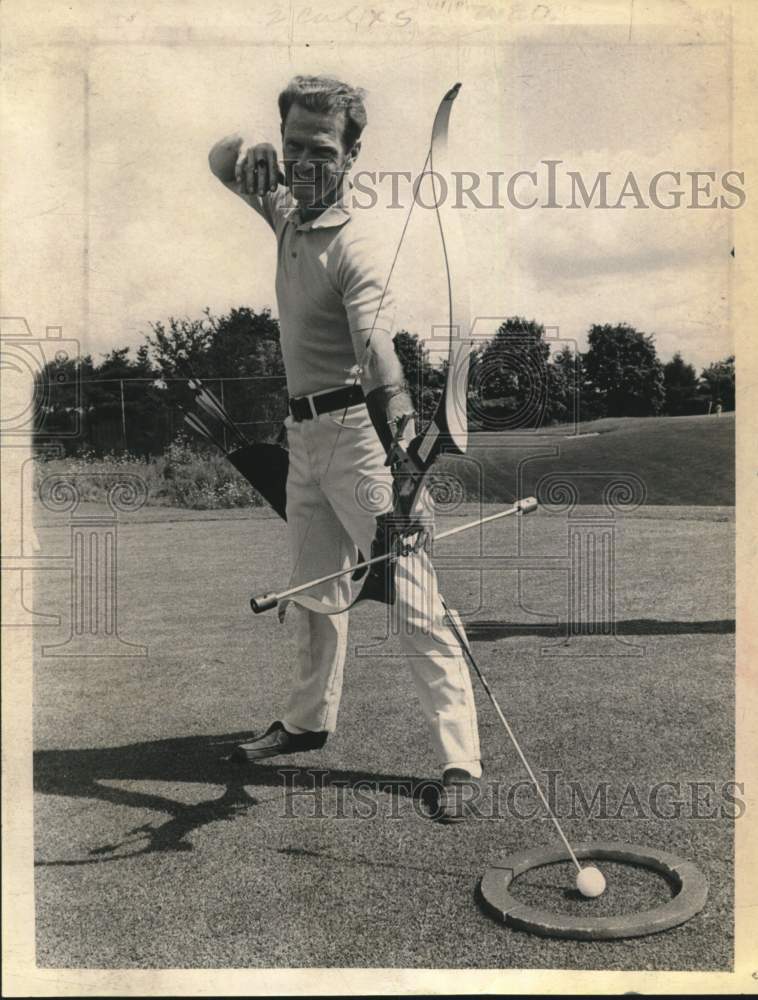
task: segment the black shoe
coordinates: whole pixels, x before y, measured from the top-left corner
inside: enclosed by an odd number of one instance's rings
[[[473,778],[469,772],[460,768],[450,768],[444,772],[441,788],[439,794],[437,810],[434,818],[441,823],[450,824],[463,822],[470,813],[469,803],[477,798],[479,784],[478,779]]]
[[[280,721],[275,721],[263,735],[248,743],[237,746],[227,760],[243,763],[284,754],[314,750],[322,748],[325,744],[328,736],[328,732],[308,732],[301,734],[292,734],[288,732]]]

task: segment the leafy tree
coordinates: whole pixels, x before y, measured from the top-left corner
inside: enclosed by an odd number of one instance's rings
[[[402,329],[394,336],[393,341],[420,423],[425,424],[431,417],[440,398],[445,379],[445,367],[436,367],[431,363],[428,349],[418,336]]]
[[[672,359],[663,368],[665,397],[664,410],[668,415],[678,415],[700,411],[700,402],[697,397],[699,381],[694,367],[683,360],[681,353],[677,352]]]
[[[641,333],[625,323],[618,325],[594,324],[588,334],[589,349],[583,356],[584,380],[582,401],[586,416],[645,416],[660,413],[665,397],[663,366],[657,357],[653,336]]]
[[[200,378],[229,377],[240,375],[282,377],[284,373],[278,321],[271,316],[270,310],[264,309],[259,314],[246,307],[232,309],[227,316],[216,317],[207,308],[202,319],[197,320],[169,318],[167,326],[161,322],[151,324],[152,335],[146,335],[146,341],[150,356],[165,378],[185,376],[189,369]]]
[[[547,411],[551,422],[562,423],[580,420],[580,389],[582,377],[582,361],[580,353],[573,352],[566,346],[551,356],[548,368],[548,386]]]
[[[735,364],[735,356],[730,356],[723,360],[713,363],[703,370],[701,376],[709,388],[714,405],[720,401],[724,410],[735,410],[736,383]]]
[[[536,321],[518,317],[509,317],[500,325],[493,338],[480,347],[475,356],[472,371],[470,396],[474,397],[476,406],[483,417],[482,427],[515,428],[538,426],[549,417],[549,347],[544,338],[544,327]]]
[[[60,434],[60,440],[71,441],[70,436],[80,427],[84,408],[81,387],[82,381],[91,375],[94,367],[91,355],[50,361],[35,377],[35,399],[38,403],[34,416],[34,436],[37,441]]]
[[[209,316],[213,331],[208,356],[211,367],[219,375],[231,375],[284,378],[285,373],[280,344],[280,333],[278,321],[271,316],[270,310],[264,309],[259,314],[246,307],[231,310],[228,315],[217,318]]]
[[[192,374],[201,378],[220,396],[225,407],[232,417],[252,439],[266,439],[275,435],[286,413],[287,398],[278,322],[267,308],[258,313],[246,307],[233,308],[228,315],[216,317],[207,308],[200,320],[170,318],[167,325],[160,323],[151,324],[151,333],[146,339],[150,355],[166,383],[165,400],[170,405],[175,405],[181,394],[179,384]]]
[[[144,454],[159,450],[170,435],[166,425],[166,414],[160,401],[149,391],[151,384],[158,376],[149,359],[148,353],[144,346],[137,349],[136,358],[132,360],[129,347],[115,349],[103,356],[103,360],[82,382],[85,422],[84,431],[88,444],[97,451],[121,450]]]
[[[157,374],[150,363],[146,349],[138,349],[134,360],[130,358],[130,348],[116,348],[104,356],[100,364],[94,364],[91,356],[49,362],[39,378],[40,390],[45,401],[38,415],[35,430],[38,441],[55,434],[69,451],[87,447],[99,452],[127,450],[142,452],[153,450],[165,419],[163,407],[145,391]]]

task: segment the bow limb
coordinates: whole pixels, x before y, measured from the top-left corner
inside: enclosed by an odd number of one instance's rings
[[[429,155],[430,171],[435,194],[434,205],[444,258],[447,283],[447,324],[434,326],[435,331],[442,330],[447,341],[447,364],[445,385],[436,409],[426,429],[411,442],[406,453],[398,449],[398,467],[404,474],[409,505],[414,505],[432,464],[442,452],[461,455],[465,453],[468,441],[467,400],[470,359],[473,342],[471,336],[470,295],[462,230],[456,205],[454,176],[449,167],[447,142],[451,109],[462,85],[458,82],[443,98],[435,118]]]
[[[448,143],[449,122],[453,105],[461,86],[460,82],[448,91],[440,105],[434,122],[430,152],[430,165],[435,194],[434,206],[441,240],[447,280],[447,324],[434,328],[443,330],[447,340],[447,361],[446,380],[440,400],[426,429],[412,441],[407,449],[413,470],[410,474],[417,480],[414,494],[418,492],[429,469],[441,452],[464,455],[468,441],[467,396],[470,356],[473,344],[470,334],[470,297],[462,229],[456,204],[454,176],[449,168]]]
[[[448,365],[446,381],[441,400],[433,419],[432,446],[436,438],[434,429],[446,436],[445,451],[461,454],[465,453],[468,439],[467,398],[470,353],[473,343],[470,336],[470,287],[468,281],[462,228],[457,208],[455,179],[449,167],[448,146],[449,120],[454,101],[461,87],[459,82],[445,96],[438,112],[433,131],[430,155],[430,164],[433,181],[441,179],[445,182],[434,203],[445,262],[448,291]],[[426,443],[424,451],[431,446]]]

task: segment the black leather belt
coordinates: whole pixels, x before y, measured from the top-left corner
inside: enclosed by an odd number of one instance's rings
[[[293,397],[289,398],[289,411],[296,422],[312,418],[316,414],[321,414],[353,406],[366,401],[361,385],[352,385],[343,387],[332,391],[320,393],[313,396]],[[313,404],[313,410],[311,406],[311,400]]]

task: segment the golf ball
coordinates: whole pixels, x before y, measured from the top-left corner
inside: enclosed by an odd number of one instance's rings
[[[577,876],[576,883],[577,888],[581,895],[585,897],[592,898],[600,896],[605,890],[606,886],[606,882],[604,877],[600,870],[593,866],[588,866],[580,870]]]

